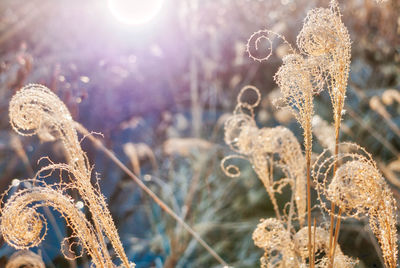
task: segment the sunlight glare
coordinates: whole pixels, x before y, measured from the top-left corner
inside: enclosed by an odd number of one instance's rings
[[[161,9],[163,4],[163,0],[108,0],[108,5],[111,12],[116,19],[125,24],[132,25],[137,25],[144,24],[148,22],[156,16]]]

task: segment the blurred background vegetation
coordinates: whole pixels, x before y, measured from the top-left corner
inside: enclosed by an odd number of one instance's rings
[[[277,93],[273,77],[285,53],[283,47],[274,48],[274,54],[267,62],[259,63],[247,58],[246,41],[254,31],[266,28],[282,34],[293,45],[308,10],[318,6],[326,7],[328,0],[167,0],[158,16],[144,26],[123,26],[110,15],[106,1],[90,0],[1,0],[0,7],[0,191],[4,191],[14,178],[24,179],[32,176],[32,172],[38,169],[38,158],[47,155],[55,162],[65,161],[58,142],[40,144],[37,137],[18,137],[11,129],[8,117],[8,104],[11,97],[20,87],[28,83],[40,83],[49,87],[65,102],[75,119],[91,131],[100,132],[104,135],[103,142],[179,215],[201,235],[229,264],[235,267],[258,267],[262,251],[254,246],[250,236],[259,220],[273,215],[273,209],[266,193],[248,163],[242,163],[242,177],[235,179],[227,178],[220,169],[220,159],[231,153],[223,141],[223,121],[236,105],[236,97],[241,87],[250,83],[261,89],[263,100],[255,116],[260,127],[271,127],[281,124],[290,128],[301,142],[301,128],[286,111],[276,110],[271,101]],[[400,196],[400,104],[382,99],[385,91],[391,89],[398,93],[400,89],[400,1],[390,0],[379,4],[372,0],[340,0],[344,23],[348,28],[353,42],[351,71],[341,139],[358,143],[372,153],[391,185],[396,197]],[[86,139],[82,145],[101,177],[100,186],[107,200],[129,258],[141,267],[212,267],[218,264],[194,239],[148,197],[116,166]],[[377,245],[366,224],[358,221],[345,221],[338,241],[345,254],[359,258],[363,267],[382,267]],[[85,257],[74,262],[65,261],[59,250],[59,244],[68,231],[55,212],[55,220],[50,224],[47,238],[35,251],[42,255],[48,267],[88,267],[89,263]],[[316,113],[324,120],[331,122],[331,109],[328,94],[322,93],[316,100]],[[0,266],[4,265],[14,250],[1,241]],[[313,144],[316,152],[323,150],[317,136]],[[282,193],[281,201],[287,200],[287,193]]]

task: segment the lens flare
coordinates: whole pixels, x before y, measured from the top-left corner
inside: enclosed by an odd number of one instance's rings
[[[111,12],[116,19],[122,23],[129,25],[138,25],[147,23],[151,20],[158,14],[162,7],[164,0],[108,0],[108,5]]]

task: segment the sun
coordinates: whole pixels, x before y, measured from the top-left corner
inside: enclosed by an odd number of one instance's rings
[[[108,0],[108,6],[111,12],[116,19],[125,24],[130,25],[138,25],[147,23],[151,20],[158,14],[162,7],[164,0]]]

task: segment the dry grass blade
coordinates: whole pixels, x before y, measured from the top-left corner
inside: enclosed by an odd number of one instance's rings
[[[379,99],[379,97],[375,96],[371,98],[369,104],[370,108],[375,111],[382,117],[393,132],[400,138],[400,129],[397,125],[393,120],[392,117],[385,107]]]
[[[166,155],[170,156],[175,154],[179,155],[183,157],[189,157],[193,156],[197,152],[206,152],[212,149],[212,147],[215,145],[203,139],[195,138],[170,138],[164,142],[163,147],[163,151]]]
[[[147,157],[149,160],[154,171],[156,172],[158,171],[158,167],[156,159],[154,154],[150,147],[146,144],[142,143],[135,144],[130,142],[125,144],[124,144],[123,148],[124,152],[129,158],[135,174],[139,176],[141,175],[140,160],[141,160]]]
[[[395,102],[398,102],[396,103],[400,104],[400,93],[398,90],[394,89],[387,89],[389,90],[385,90],[382,95],[382,100],[385,105],[391,105]]]

